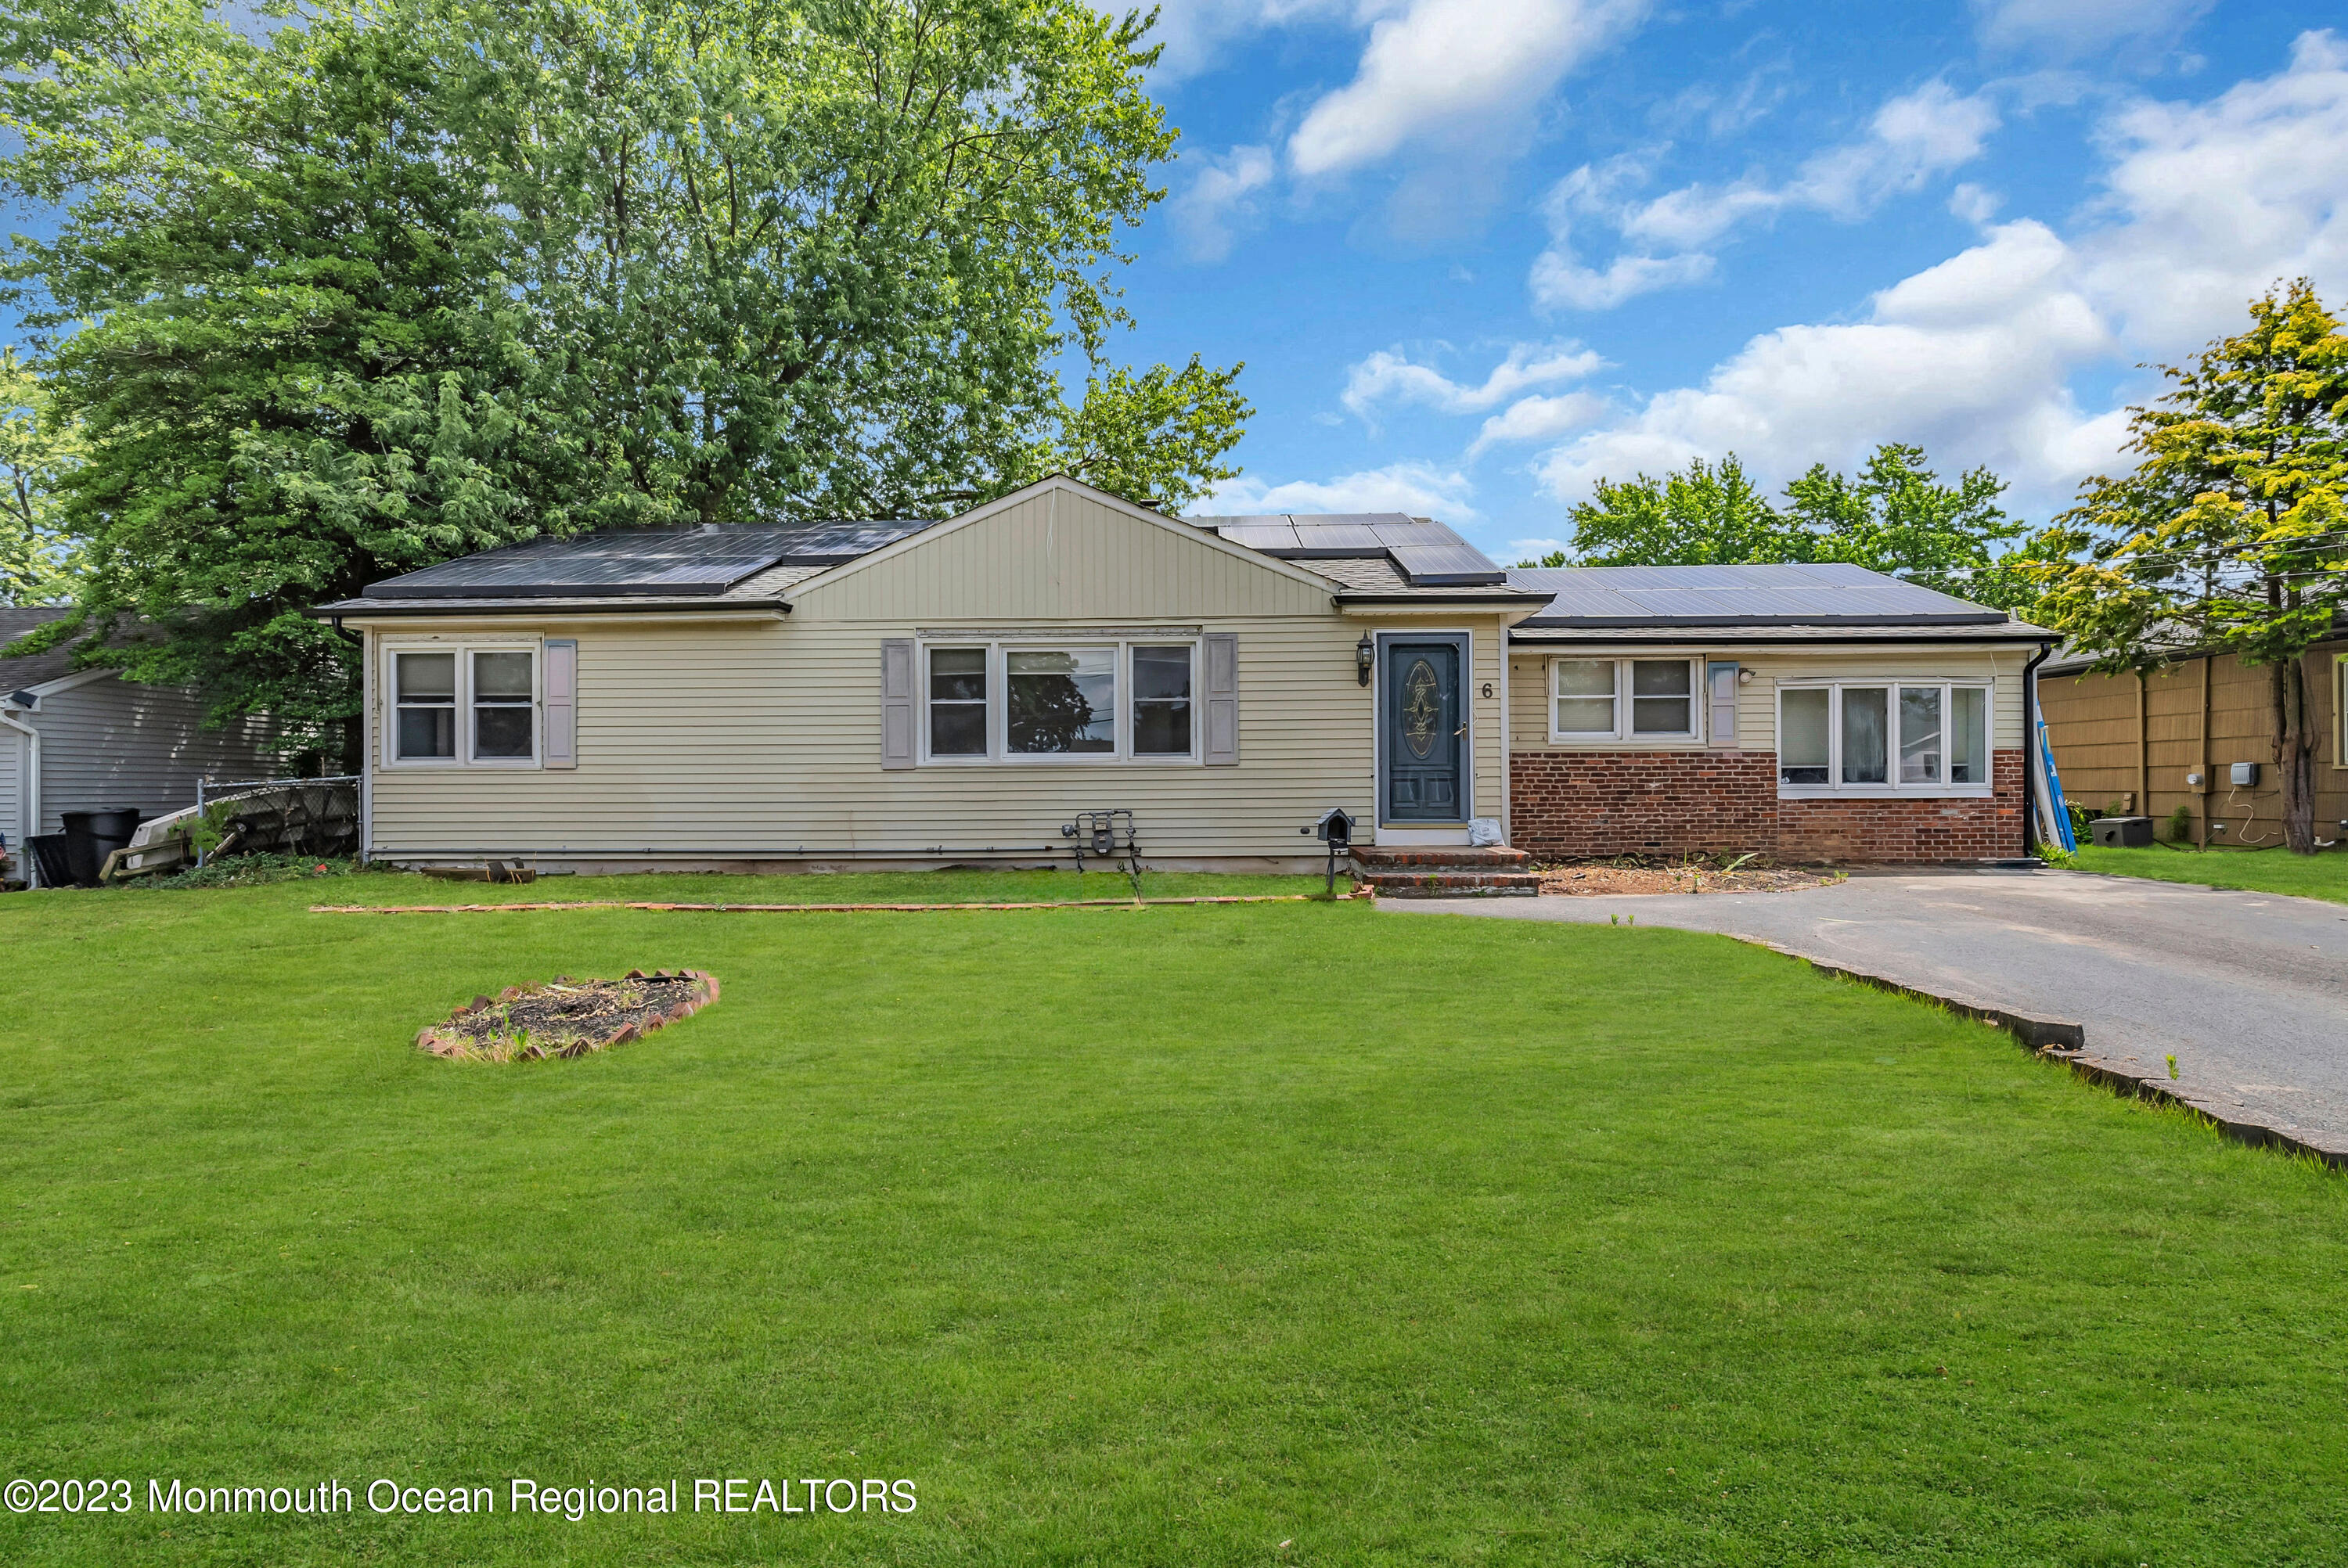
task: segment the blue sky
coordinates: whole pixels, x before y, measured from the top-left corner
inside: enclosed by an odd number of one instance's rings
[[[1406,509],[1439,516],[1509,559],[1566,538],[1568,509],[1594,481],[1735,451],[1772,486],[1819,460],[1848,466],[1888,439],[1922,444],[1944,472],[1984,462],[2013,482],[2012,507],[2034,520],[2060,508],[2081,477],[2111,466],[2126,404],[2156,389],[2141,363],[2177,359],[2242,322],[2244,302],[2278,278],[2309,274],[2335,306],[2348,305],[2348,32],[2336,5],[2162,0],[1978,0],[1944,5],[1615,0],[1167,0],[1155,89],[1184,138],[1125,282],[1138,329],[1111,345],[1124,358],[1242,360],[1257,415],[1237,456],[1247,471],[1200,510]]]

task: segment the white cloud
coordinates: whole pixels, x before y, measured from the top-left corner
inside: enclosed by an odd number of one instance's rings
[[[1999,122],[1996,108],[1982,95],[1959,96],[1943,82],[1936,81],[1882,104],[1861,138],[1815,154],[1783,185],[1751,179],[1725,186],[1690,185],[1642,203],[1624,195],[1645,179],[1647,169],[1636,158],[1619,158],[1601,166],[1581,166],[1558,182],[1544,201],[1553,242],[1535,259],[1527,282],[1537,308],[1606,311],[1643,293],[1699,282],[1713,275],[1715,261],[1704,248],[1741,223],[1791,210],[1816,210],[1847,220],[1857,220],[1895,194],[1916,190],[1933,176],[1974,159]],[[1588,219],[1617,231],[1625,247],[1602,268],[1582,262],[1572,241]]]
[[[2170,37],[2209,9],[2211,0],[1974,0],[1977,21],[1982,39],[1993,46],[2054,54],[2065,58],[2084,55],[2125,39]]]
[[[1328,18],[1354,19],[1354,6],[1344,0],[1159,0],[1158,21],[1147,39],[1164,46],[1156,75],[1162,79],[1180,79],[1212,67],[1232,44],[1262,30]],[[1094,7],[1114,22],[1134,8],[1128,0],[1093,0]]]
[[[2034,495],[2066,485],[2112,448],[2079,437],[2083,420],[2065,386],[2071,371],[2113,346],[2105,323],[2071,278],[2071,251],[2057,235],[2037,222],[2021,221],[1993,230],[1982,243],[1877,294],[1869,321],[1849,324],[1791,326],[1756,337],[1699,385],[1663,392],[1616,425],[1592,431],[1547,454],[1537,470],[1550,494],[1576,500],[1601,477],[1622,477],[1735,451],[1759,473],[1782,481],[1818,460],[1848,466],[1882,440],[1915,441],[1945,466],[1989,465]]]
[[[1977,159],[2000,120],[1995,107],[1981,95],[1958,96],[1944,82],[1935,81],[1882,105],[1862,138],[1816,154],[1783,186],[1746,180],[1724,188],[1692,185],[1622,213],[1617,223],[1626,239],[1647,247],[1688,250],[1709,243],[1742,221],[1795,210],[1817,210],[1845,220],[1860,218],[1893,194],[1915,190],[1932,176]]]
[[[1478,385],[1457,384],[1429,366],[1415,364],[1400,353],[1379,350],[1352,367],[1341,401],[1349,411],[1367,421],[1382,404],[1421,405],[1451,414],[1475,413],[1490,408],[1529,388],[1584,377],[1605,364],[1600,355],[1570,341],[1546,344],[1517,343]]]
[[[1986,464],[2014,483],[2010,502],[2033,515],[2059,507],[2082,477],[2109,467],[2126,434],[2126,410],[2083,411],[2067,388],[2079,371],[2186,357],[2216,335],[2243,329],[2247,302],[2281,281],[2306,275],[2328,300],[2348,293],[2348,44],[2320,31],[2301,36],[2284,71],[2240,83],[2201,103],[2133,102],[2110,113],[2102,127],[2106,194],[2069,240],[2032,220],[1989,227],[1978,245],[1877,293],[1861,323],[1792,325],[1756,337],[1697,384],[1662,392],[1615,423],[1590,430],[1546,453],[1536,469],[1552,495],[1577,500],[1594,480],[1736,452],[1767,482],[1781,483],[1815,460],[1849,466],[1880,441],[1918,442],[1945,468]],[[1953,205],[1975,222],[1990,215],[1985,193],[1960,194]],[[2132,395],[2157,394],[2148,378]]]
[[[1201,515],[1234,513],[1401,511],[1458,522],[1473,520],[1478,515],[1468,502],[1474,488],[1465,474],[1418,462],[1406,462],[1321,481],[1294,481],[1268,487],[1248,476],[1224,483],[1193,509]]]
[[[1977,228],[1986,228],[2003,205],[2003,198],[1972,181],[1959,184],[1952,192],[1948,207],[1952,215]]]
[[[1376,19],[1352,82],[1315,101],[1288,141],[1287,154],[1293,169],[1305,178],[1331,177],[1380,162],[1410,143],[1434,138],[1466,152],[1488,152],[1496,138],[1513,151],[1537,108],[1564,75],[1632,24],[1644,8],[1644,0],[1406,0],[1399,13]]]
[[[1502,552],[1505,560],[1511,563],[1521,560],[1539,560],[1552,553],[1567,550],[1567,541],[1552,538],[1537,538],[1512,540],[1509,542]]]
[[[2274,77],[2245,81],[2202,104],[2138,103],[2115,113],[2105,128],[2105,144],[2115,157],[2101,227],[2079,241],[2093,291],[2115,312],[2130,343],[2164,358],[2186,354],[2219,331],[2240,329],[2245,302],[2281,279],[2310,275],[2335,299],[2348,288],[2348,43],[2328,32],[2310,32],[2297,38],[2289,68]]]
[[[1470,462],[1491,446],[1501,443],[1547,440],[1595,423],[1609,411],[1606,400],[1594,393],[1578,392],[1557,395],[1536,395],[1521,399],[1486,420],[1467,455]]]
[[[1269,148],[1262,146],[1241,146],[1219,159],[1210,153],[1201,156],[1200,171],[1187,189],[1169,204],[1170,216],[1193,261],[1220,261],[1229,255],[1235,239],[1234,227],[1255,215],[1254,196],[1271,183],[1275,170]]]

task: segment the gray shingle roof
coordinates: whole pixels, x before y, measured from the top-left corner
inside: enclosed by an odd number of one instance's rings
[[[1512,570],[1507,575],[1512,584],[1555,594],[1549,607],[1526,623],[1524,628],[1744,627],[1901,627],[2003,626],[2009,620],[2003,612],[1849,564],[1812,564],[1583,568]]]
[[[69,644],[39,654],[0,659],[0,694],[26,689],[70,674],[73,645]],[[62,607],[0,607],[0,647],[4,647],[30,630],[66,617],[71,611]]]
[[[805,566],[815,569],[852,560],[932,525],[927,519],[881,522],[816,523],[787,527],[737,526],[606,532],[572,539],[541,539],[440,563],[367,585],[366,600],[598,599],[640,597],[704,597],[720,595],[778,565]]]

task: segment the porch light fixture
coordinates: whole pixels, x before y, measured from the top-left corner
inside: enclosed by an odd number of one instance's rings
[[[1365,631],[1355,646],[1357,681],[1360,685],[1366,687],[1370,683],[1375,654],[1375,643],[1370,634]]]

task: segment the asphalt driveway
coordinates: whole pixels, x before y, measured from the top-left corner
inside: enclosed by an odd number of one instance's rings
[[[1860,875],[1837,886],[1795,892],[1444,900],[1384,899],[1379,907],[1399,914],[1605,923],[1612,917],[1756,939],[1946,997],[2084,1024],[2087,1059],[2166,1080],[2165,1056],[2176,1055],[2180,1095],[2229,1119],[2277,1129],[2311,1146],[2348,1154],[2348,905],[2137,879],[2042,870]]]

